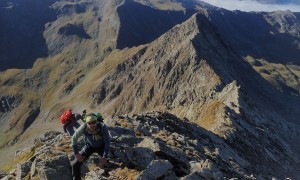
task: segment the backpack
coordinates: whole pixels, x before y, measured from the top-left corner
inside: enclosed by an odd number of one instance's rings
[[[99,113],[93,113],[93,116],[94,114],[97,118],[97,122],[105,123],[102,121],[104,120],[101,114],[102,113],[97,112]]]
[[[60,116],[60,120],[61,124],[65,124],[71,117],[72,116],[72,112],[71,109],[66,109],[68,110],[65,110],[63,114]]]
[[[96,117],[97,117],[97,122],[105,123],[102,121],[104,120],[101,114],[102,113],[96,112],[98,113],[89,113],[87,116],[86,111],[87,110],[84,110],[82,116],[82,120],[83,122],[87,121],[85,120],[88,115],[92,115]]]

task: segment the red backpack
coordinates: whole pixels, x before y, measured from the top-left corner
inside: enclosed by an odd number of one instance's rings
[[[66,109],[68,110],[65,110],[63,114],[60,116],[60,120],[61,124],[65,124],[71,117],[72,115],[72,111],[70,109]]]

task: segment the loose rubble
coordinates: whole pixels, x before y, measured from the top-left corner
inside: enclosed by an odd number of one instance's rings
[[[120,116],[113,118],[107,118],[104,122],[108,125],[111,138],[111,145],[109,157],[109,163],[102,169],[96,166],[98,159],[96,154],[92,155],[84,164],[82,170],[82,175],[86,180],[103,179],[136,179],[140,180],[149,179],[179,179],[183,180],[202,179],[256,179],[276,177],[275,171],[273,175],[268,175],[269,171],[258,171],[248,169],[254,167],[244,158],[245,152],[238,152],[233,145],[220,137],[202,128],[195,124],[182,120],[171,114],[159,112],[150,112],[131,116]],[[34,146],[18,151],[15,156],[32,154],[25,162],[21,162],[16,165],[17,168],[9,174],[1,174],[3,180],[12,178],[21,179],[71,179],[71,172],[70,161],[74,159],[70,145],[70,138],[59,132],[46,132],[43,137],[36,138]],[[260,164],[256,164],[255,167],[261,169]],[[82,138],[81,145],[85,144]],[[278,173],[278,178],[283,176]]]

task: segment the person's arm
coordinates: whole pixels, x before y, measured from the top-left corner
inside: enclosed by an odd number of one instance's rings
[[[85,123],[86,114],[86,110],[83,110],[83,112],[81,116],[82,116],[82,119],[81,120]]]
[[[108,129],[106,125],[104,124],[103,123],[102,130],[103,134],[104,146],[104,150],[103,157],[107,158],[109,152],[110,144],[110,139]]]
[[[85,123],[81,125],[75,132],[72,137],[71,142],[73,150],[73,151],[75,155],[78,154],[78,150],[77,143],[79,137],[82,136],[86,127],[86,124]]]
[[[81,117],[83,116],[78,113],[75,113],[74,116],[75,121],[77,121],[84,118]]]
[[[63,126],[64,133],[67,133],[66,129],[68,125],[69,126],[70,125],[72,121],[70,120],[68,120]]]

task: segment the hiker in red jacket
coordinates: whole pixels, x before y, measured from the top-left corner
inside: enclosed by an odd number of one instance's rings
[[[73,113],[69,121],[66,122],[63,126],[64,131],[66,134],[67,132],[69,136],[71,136],[75,133],[74,128],[74,126],[77,130],[80,126],[80,125],[78,121],[83,118],[82,117],[80,114],[76,113],[74,115]]]
[[[82,120],[83,118],[80,114],[76,113],[73,114],[71,110],[69,109],[67,110],[62,114],[64,115],[61,115],[60,120],[63,125],[63,129],[66,134],[67,132],[69,136],[71,136],[73,135],[75,131],[74,130],[74,126],[76,129],[80,127],[80,125],[78,121],[79,120],[81,119]]]

